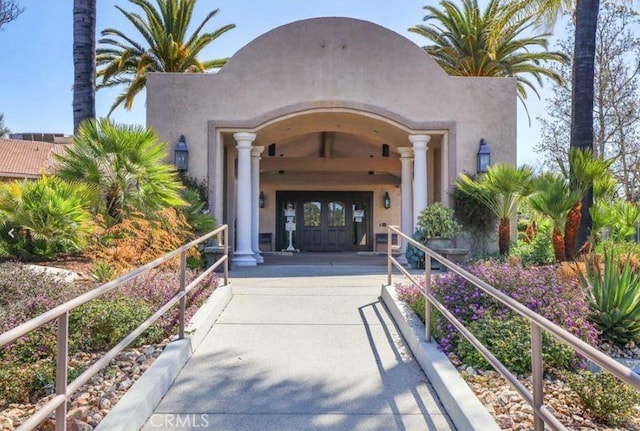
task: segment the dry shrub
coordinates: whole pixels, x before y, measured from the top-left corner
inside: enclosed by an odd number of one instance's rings
[[[95,260],[103,265],[108,265],[113,269],[116,275],[121,275],[152,261],[177,248],[193,238],[193,234],[184,216],[172,208],[165,208],[148,217],[141,213],[134,213],[120,223],[107,227],[101,227],[97,233],[97,239],[90,248],[90,252],[95,256]],[[175,267],[179,266],[179,255],[163,266]],[[191,248],[188,253],[189,256],[198,257],[199,253],[197,249]]]
[[[602,259],[600,255],[596,253],[590,253],[577,256],[575,261],[567,261],[559,263],[558,268],[558,275],[563,279],[569,281],[577,281],[580,273],[585,274],[587,266],[602,265]]]

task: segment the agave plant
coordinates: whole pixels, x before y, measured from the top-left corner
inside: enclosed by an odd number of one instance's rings
[[[584,273],[580,271],[578,273],[581,284],[588,289],[588,298],[592,313],[590,318],[599,328],[603,337],[615,343],[623,345],[631,340],[638,341],[640,333],[640,273],[634,271],[629,258],[622,265],[614,254],[613,249],[604,249],[604,268],[597,262],[592,261],[587,263]]]

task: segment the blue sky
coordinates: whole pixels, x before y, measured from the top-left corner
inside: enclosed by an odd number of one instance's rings
[[[73,64],[72,59],[72,0],[18,0],[26,10],[17,20],[6,25],[0,35],[0,111],[5,113],[5,125],[15,132],[57,132],[70,134],[73,128],[72,105]],[[301,19],[323,16],[347,16],[371,21],[395,31],[420,45],[425,44],[425,39],[408,32],[409,27],[421,23],[424,16],[423,5],[437,3],[431,0],[299,0],[199,0],[195,15],[202,16],[209,10],[219,7],[220,13],[210,23],[210,30],[233,22],[237,27],[222,36],[203,52],[204,59],[230,56],[256,37],[278,26]],[[544,99],[551,94],[551,83],[547,82],[541,93],[543,100],[539,101],[532,93],[527,104],[533,121],[530,127],[522,106],[518,102],[518,162],[536,165],[536,157],[532,150],[539,137],[539,125],[535,117],[544,114]],[[98,0],[97,31],[111,26],[127,32],[131,27],[114,6],[119,5],[132,10],[127,0]],[[116,110],[111,117],[118,122],[133,124],[145,124],[145,96],[141,95],[136,98],[132,111]],[[105,116],[118,91],[101,90],[96,97],[96,116]]]

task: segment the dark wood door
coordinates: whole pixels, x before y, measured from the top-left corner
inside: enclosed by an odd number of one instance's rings
[[[287,245],[288,232],[284,229],[285,223],[284,208],[295,208],[296,216],[296,231],[294,235],[294,246],[302,251],[342,251],[371,250],[371,193],[359,192],[278,192],[278,208],[283,209],[277,218],[278,228],[279,248],[283,248]]]

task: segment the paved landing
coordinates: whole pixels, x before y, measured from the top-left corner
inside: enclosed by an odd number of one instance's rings
[[[200,347],[188,362],[143,429],[148,430],[276,430],[280,431],[335,430],[389,431],[394,430],[449,430],[453,428],[424,374],[401,338],[378,296],[384,276],[324,271],[324,275],[317,275],[317,267],[308,269],[307,276],[258,277],[255,269],[236,269],[231,274],[235,295]],[[304,268],[298,267],[297,274],[304,273]]]

